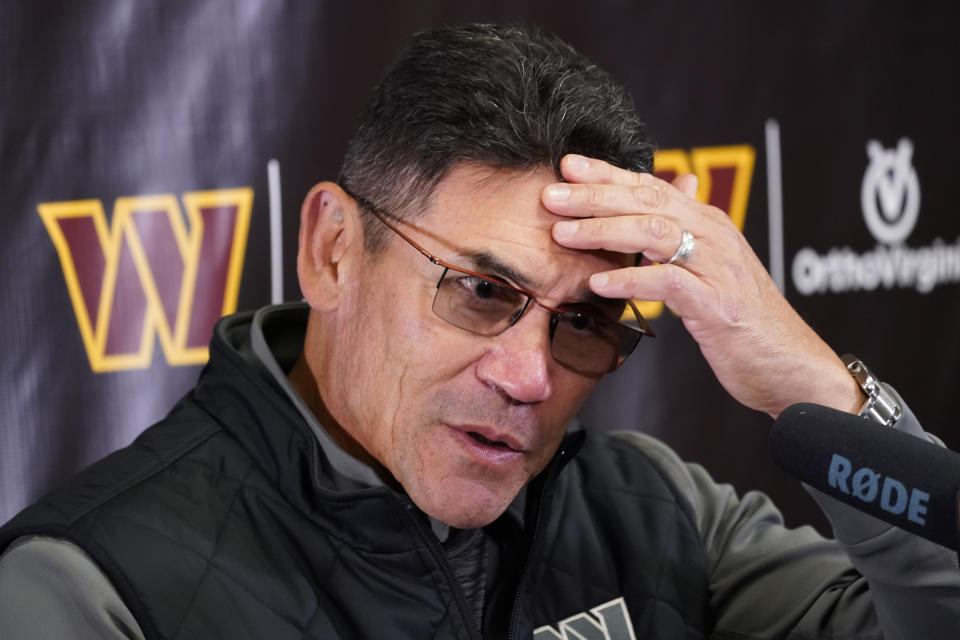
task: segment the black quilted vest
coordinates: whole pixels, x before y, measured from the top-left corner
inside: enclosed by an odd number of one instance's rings
[[[132,445],[105,458],[50,495],[22,512],[0,530],[0,550],[22,534],[46,534],[70,539],[86,550],[108,574],[148,638],[392,638],[476,638],[451,571],[422,514],[402,495],[383,487],[342,494],[325,488],[326,461],[307,425],[283,395],[236,351],[236,341],[251,317],[248,313],[221,320],[211,347],[211,358],[196,387],[164,420],[145,431]],[[591,610],[622,597],[635,638],[705,638],[710,628],[705,552],[685,501],[645,456],[623,441],[593,432],[572,436],[529,489],[524,542],[504,556],[502,597],[490,598],[487,637],[531,638],[569,637],[560,622],[585,613],[577,624],[587,638],[626,639],[630,635]]]

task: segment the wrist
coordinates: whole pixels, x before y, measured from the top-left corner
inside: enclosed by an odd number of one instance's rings
[[[867,399],[866,395],[842,362],[834,353],[830,358],[815,362],[811,361],[804,362],[802,367],[795,368],[796,377],[789,394],[784,393],[779,398],[780,405],[765,411],[774,419],[789,406],[801,402],[812,403],[849,413],[857,414]]]
[[[810,401],[841,411],[854,414],[858,414],[864,403],[869,399],[860,386],[847,369],[845,363],[838,361],[837,365],[830,368],[830,375],[821,374],[825,387],[818,398]]]

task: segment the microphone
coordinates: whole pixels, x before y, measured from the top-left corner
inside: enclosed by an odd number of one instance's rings
[[[789,406],[775,421],[771,431],[771,448],[774,462],[789,474],[828,495],[886,522],[953,550],[960,550],[960,454],[906,433],[870,422],[861,417],[815,404],[800,403]]]

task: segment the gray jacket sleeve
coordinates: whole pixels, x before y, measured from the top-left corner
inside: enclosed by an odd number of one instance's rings
[[[836,540],[825,539],[810,526],[787,530],[778,511],[766,495],[754,491],[739,497],[730,485],[716,483],[700,465],[683,463],[667,445],[639,433],[617,434],[635,445],[651,458],[689,501],[709,560],[711,603],[717,624],[713,638],[761,639],[774,638],[808,639],[884,639],[889,640],[944,639],[960,637],[960,578],[956,554],[853,509],[814,490],[808,489],[833,525]],[[908,408],[896,427],[922,437],[927,437]]]
[[[26,537],[16,540],[0,557],[0,626],[3,638],[10,640],[49,640],[69,638],[78,640],[121,639],[143,640],[144,636],[133,616],[107,577],[93,560],[80,548],[66,540],[46,537]]]

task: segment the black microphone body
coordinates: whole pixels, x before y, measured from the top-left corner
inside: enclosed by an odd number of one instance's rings
[[[960,550],[960,454],[895,429],[881,426],[854,415],[814,404],[801,403],[790,406],[775,420],[771,433],[771,447],[774,460],[782,469],[821,492],[905,530],[954,550]]]

